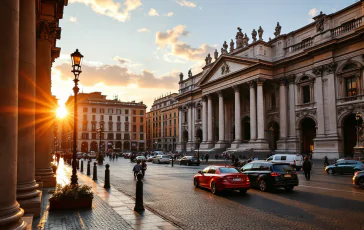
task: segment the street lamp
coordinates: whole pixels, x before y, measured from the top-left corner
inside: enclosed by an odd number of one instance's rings
[[[359,121],[362,116],[362,113],[358,112],[357,112],[355,117],[357,124],[356,128],[357,130],[357,142],[356,147],[359,147]]]
[[[97,129],[97,130],[99,137],[99,154],[101,154],[101,135],[103,131],[103,125],[101,124],[99,129]]]
[[[201,141],[200,137],[196,136],[196,140],[198,152],[198,163],[200,160],[199,150]]]
[[[71,150],[71,144],[70,146],[71,138],[69,133],[68,135],[68,150],[69,148],[68,152],[72,151]]]
[[[71,185],[75,186],[78,184],[78,180],[76,172],[77,169],[76,164],[76,157],[77,145],[76,141],[77,135],[77,95],[79,91],[78,84],[79,80],[79,76],[81,73],[81,67],[83,56],[80,52],[79,52],[77,48],[75,52],[71,54],[72,66],[72,71],[71,71],[74,75],[74,80],[75,85],[73,89],[74,93],[74,112],[73,143],[73,155],[72,168]]]
[[[156,140],[155,145],[155,150],[159,150],[157,148],[157,144],[158,142]]]

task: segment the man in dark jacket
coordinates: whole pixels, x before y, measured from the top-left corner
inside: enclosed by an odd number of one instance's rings
[[[310,162],[307,156],[306,156],[303,163],[303,169],[305,176],[306,180],[310,180],[310,172],[312,168],[312,165],[311,160]]]

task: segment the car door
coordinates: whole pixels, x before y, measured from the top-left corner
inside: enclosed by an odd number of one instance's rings
[[[344,167],[344,173],[352,173],[350,174],[354,173],[354,169],[356,165],[356,161],[352,161],[350,160],[348,161],[347,161]]]
[[[203,187],[207,187],[206,182],[207,184],[206,179],[206,177],[210,168],[211,167],[206,167],[206,168],[202,170],[202,173],[199,179],[200,185]]]
[[[249,179],[251,184],[252,184],[250,177],[250,174],[252,169],[253,163],[249,163],[247,164],[241,168],[242,173],[243,173],[248,176]]]
[[[180,164],[185,164],[186,157],[182,157],[180,160]]]
[[[251,171],[249,174],[249,177],[251,184],[255,185],[253,186],[257,185],[257,183],[260,173],[261,163],[254,163]]]
[[[341,161],[336,164],[335,165],[335,172],[340,173],[344,173],[345,171],[345,166],[347,161]]]
[[[208,171],[206,175],[205,174],[206,186],[209,187],[211,183],[211,182],[213,179],[216,173],[216,167],[212,166],[211,166]]]

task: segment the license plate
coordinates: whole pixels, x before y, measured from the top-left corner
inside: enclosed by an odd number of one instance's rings
[[[291,178],[291,175],[289,174],[284,175],[285,178]]]
[[[233,178],[233,181],[241,181],[241,178]]]

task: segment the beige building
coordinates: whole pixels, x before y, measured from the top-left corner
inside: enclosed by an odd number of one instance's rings
[[[208,151],[219,151],[230,150],[265,155],[270,151],[300,153],[313,153],[313,158],[322,159],[325,155],[332,159],[341,156],[351,156],[356,142],[356,127],[355,112],[364,112],[364,2],[363,0],[335,13],[327,15],[322,13],[313,18],[313,22],[287,34],[281,34],[281,27],[278,23],[272,40],[262,41],[263,29],[253,30],[251,39],[239,28],[234,41],[224,44],[220,54],[216,50],[212,57],[208,55],[205,60],[206,64],[200,73],[193,75],[190,71],[187,78],[180,76],[178,101],[179,107],[179,141],[178,150],[195,148],[196,136],[202,138],[201,149]]]
[[[146,105],[141,102],[123,102],[117,99],[110,100],[106,99],[106,95],[103,95],[99,92],[78,94],[77,100],[78,122],[77,151],[86,152],[93,151],[97,152],[101,149],[102,152],[109,151],[144,151],[146,144]],[[62,132],[62,149],[67,150],[72,146],[73,122],[71,118],[68,123],[63,123]],[[66,101],[66,106],[72,118],[73,110],[73,95]],[[68,136],[70,136],[72,141],[68,142]],[[98,131],[101,127],[101,133]]]
[[[176,99],[177,93],[173,93],[162,97],[155,100],[150,110],[147,114],[147,149],[150,150],[155,149],[167,151],[171,151],[175,150],[178,138],[178,107]]]

